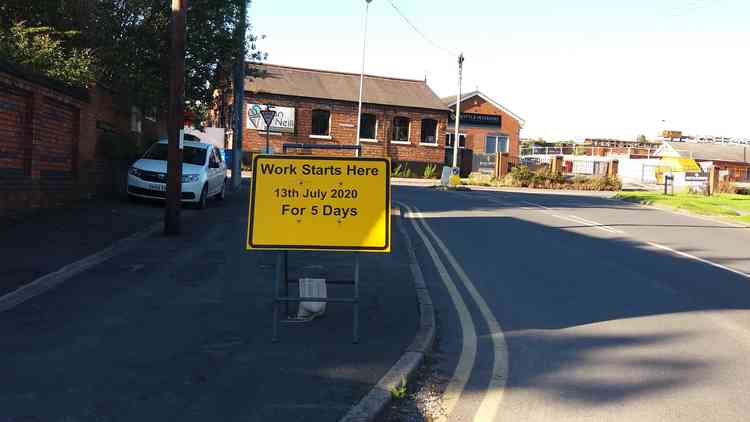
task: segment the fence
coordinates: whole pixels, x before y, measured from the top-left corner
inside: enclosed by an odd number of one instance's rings
[[[597,147],[575,146],[543,147],[539,146],[525,147],[520,149],[520,153],[521,157],[538,156],[555,156],[559,155],[600,157],[615,156],[637,157],[650,158],[654,156],[656,149],[649,148],[629,147]]]

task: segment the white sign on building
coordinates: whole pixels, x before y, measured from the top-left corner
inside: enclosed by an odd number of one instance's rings
[[[285,107],[273,106],[273,110],[277,112],[269,130],[275,132],[281,132],[294,133],[295,129],[295,108]],[[248,105],[247,128],[262,131],[266,131],[266,125],[260,111],[266,109],[265,105],[250,103]]]

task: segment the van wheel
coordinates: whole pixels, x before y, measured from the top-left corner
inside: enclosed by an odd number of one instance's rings
[[[204,185],[198,202],[196,204],[196,208],[199,209],[205,209],[206,207],[208,192],[207,185]]]

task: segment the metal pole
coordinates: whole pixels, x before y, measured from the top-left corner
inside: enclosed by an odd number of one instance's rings
[[[355,253],[354,286],[354,300],[353,307],[354,311],[353,320],[353,343],[356,344],[359,342],[359,285],[360,263],[360,253]]]
[[[363,87],[365,64],[365,58],[367,35],[367,29],[369,6],[372,0],[366,0],[366,6],[364,20],[363,42],[362,53],[361,69],[359,90],[358,109],[357,122],[356,145],[359,146],[360,144],[361,119],[362,113],[362,105]],[[355,153],[356,158],[360,156],[360,150],[356,148]]]
[[[288,251],[284,251],[283,273],[282,274],[284,282],[284,296],[289,298],[289,288],[288,265]],[[291,317],[290,316],[290,302],[286,302],[285,309],[287,318]]]
[[[266,148],[265,153],[268,154],[270,153],[269,150],[270,130],[270,125],[266,125]]]
[[[236,28],[235,38],[239,46],[239,53],[234,67],[233,94],[234,101],[233,108],[234,112],[233,121],[233,152],[231,185],[234,190],[239,189],[242,178],[241,173],[243,133],[245,121],[244,87],[245,71],[245,55],[246,51],[245,47],[247,0],[239,0],[240,4],[240,21]]]
[[[280,303],[279,298],[280,283],[282,275],[282,266],[283,254],[278,252],[277,256],[274,289],[273,319],[272,338],[272,342],[278,342],[278,316]]]
[[[462,66],[464,59],[463,53],[461,53],[458,59],[459,70],[458,75],[458,92],[456,106],[456,112],[454,126],[455,124],[455,131],[453,147],[453,166],[454,168],[458,167],[458,150],[460,145],[459,138],[460,112],[460,108],[462,92]]]
[[[164,231],[165,235],[176,235],[180,233],[180,214],[182,155],[180,140],[180,129],[183,125],[184,113],[184,90],[186,23],[187,0],[172,0],[171,48],[170,53],[169,103],[168,118],[167,191],[165,206],[165,214]]]

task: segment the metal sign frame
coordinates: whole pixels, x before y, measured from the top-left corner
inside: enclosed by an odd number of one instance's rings
[[[384,244],[379,246],[319,245],[298,245],[258,244],[254,243],[252,236],[255,220],[256,186],[258,177],[256,175],[252,178],[251,197],[246,245],[249,249],[262,250],[275,250],[279,251],[288,250],[308,250],[354,252],[387,252],[391,246],[391,219],[390,215],[391,195],[390,183],[391,171],[390,161],[386,158],[370,157],[359,158],[337,157],[320,157],[281,155],[277,156],[261,155],[256,155],[253,160],[253,169],[258,169],[258,159],[269,159],[267,158],[290,160],[308,160],[341,161],[349,159],[353,161],[360,161],[381,162],[385,163],[385,199],[384,208],[387,214],[385,223]]]
[[[254,249],[264,249],[279,250],[277,255],[275,276],[272,335],[272,342],[276,344],[279,340],[278,331],[279,315],[282,304],[286,307],[287,319],[289,315],[289,304],[304,302],[342,303],[353,304],[353,314],[352,341],[355,344],[359,343],[359,311],[360,293],[359,289],[360,273],[360,250],[374,251],[370,248],[354,249],[350,247],[343,249],[312,247],[280,250],[278,246]],[[289,250],[319,250],[353,252],[354,256],[354,272],[352,280],[327,280],[326,284],[343,285],[353,285],[353,297],[317,298],[290,297],[288,285],[300,282],[289,278],[288,263]],[[385,206],[387,214],[385,227],[386,231],[385,241],[386,245],[381,251],[389,250],[391,243],[391,191],[390,187],[391,165],[389,159],[379,158],[360,158],[351,159],[355,161],[384,161],[386,165],[385,179],[386,183]],[[329,157],[285,156],[274,156],[274,158],[285,158],[302,159],[345,160],[349,157]],[[250,244],[252,237],[252,231],[254,220],[254,207],[251,206],[246,244]],[[283,148],[284,152],[289,148],[315,149],[316,145],[308,144],[284,144]],[[341,145],[324,145],[324,149],[361,149],[361,146]],[[255,190],[257,177],[253,177],[251,198],[253,205],[255,200]],[[268,156],[255,156],[253,163],[253,169],[257,164],[257,159]]]

